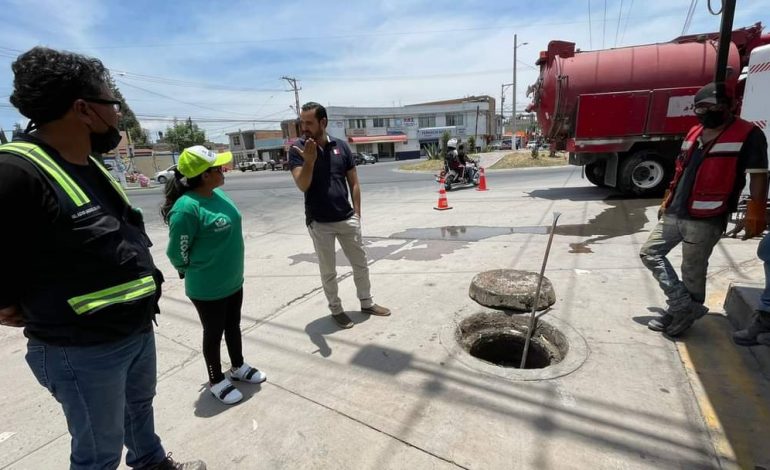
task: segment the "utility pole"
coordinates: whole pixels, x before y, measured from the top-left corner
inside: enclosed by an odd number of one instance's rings
[[[500,134],[499,136],[502,141],[504,131],[504,108],[505,94],[505,90],[513,85],[512,83],[502,84],[501,85],[501,117],[502,119],[500,129]]]
[[[511,141],[513,149],[516,149],[515,133],[517,128],[516,109],[517,72],[517,36],[518,35],[514,34],[513,57],[513,81],[512,85],[513,89],[512,104],[512,117],[511,121],[512,133],[512,139]]]
[[[298,91],[302,89],[297,86],[297,79],[292,77],[283,76],[281,79],[286,80],[289,84],[294,92],[295,96],[295,108],[298,119],[300,116],[300,111],[299,96]]]
[[[297,84],[297,79],[292,77],[282,76],[281,79],[286,80],[289,84],[294,92],[295,98],[295,110],[297,115],[297,119],[295,123],[295,135],[300,137],[300,128],[299,124],[301,108],[299,102],[299,95],[298,93],[300,89]]]

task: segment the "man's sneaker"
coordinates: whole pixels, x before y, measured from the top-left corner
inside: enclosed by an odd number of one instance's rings
[[[266,375],[262,372],[246,363],[244,363],[240,368],[230,370],[230,379],[237,381],[241,381],[256,384],[263,383],[266,379]]]
[[[220,401],[225,404],[229,405],[237,403],[243,399],[243,396],[239,390],[226,378],[216,384],[210,385],[210,392]]]
[[[733,339],[736,344],[742,346],[753,346],[761,344],[766,344],[770,343],[770,313],[756,310],[753,316],[752,323],[746,328],[733,333]]]
[[[343,312],[331,315],[332,319],[336,322],[339,327],[346,329],[353,328],[354,324],[347,314]]]
[[[207,466],[204,462],[199,460],[186,462],[175,462],[171,457],[170,451],[165,458],[160,462],[145,468],[148,470],[206,470]]]
[[[391,313],[390,309],[375,304],[371,306],[366,308],[361,307],[361,312],[365,314],[373,315],[378,316],[389,316]]]
[[[647,324],[648,328],[653,331],[659,332],[663,332],[670,325],[673,320],[673,315],[667,312],[665,312],[662,316],[655,318],[651,319]]]

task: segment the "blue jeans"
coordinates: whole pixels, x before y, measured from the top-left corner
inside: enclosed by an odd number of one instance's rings
[[[129,467],[141,467],[157,463],[165,459],[165,452],[154,430],[154,420],[152,403],[156,387],[156,354],[154,333],[152,331],[134,335],[119,341],[102,345],[82,347],[64,347],[51,345],[32,339],[28,340],[26,360],[36,378],[55,398],[62,406],[71,438],[70,469],[114,469],[118,467],[124,443],[128,450],[126,462]]]
[[[765,277],[765,287],[759,301],[758,310],[766,312],[770,312],[770,232],[766,233],[758,245],[757,256],[763,261]]]
[[[706,277],[709,258],[715,246],[720,239],[724,228],[711,221],[681,218],[666,214],[659,221],[640,251],[640,256],[644,265],[650,270],[667,297],[668,311],[673,314],[689,311],[692,302],[700,304],[705,303]],[[669,252],[682,242],[682,281],[678,277],[676,272],[666,257]]]

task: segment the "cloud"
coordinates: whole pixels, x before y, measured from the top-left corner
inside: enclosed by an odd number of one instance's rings
[[[291,118],[294,95],[279,77],[286,75],[300,79],[301,101],[313,100],[332,105],[386,106],[482,94],[494,96],[499,101],[501,84],[512,82],[513,33],[519,38],[518,61],[517,109],[526,107],[525,89],[539,76],[533,62],[552,39],[572,41],[584,50],[600,48],[603,38],[606,47],[619,46],[669,41],[681,33],[689,0],[624,1],[620,24],[617,19],[621,0],[609,0],[605,22],[603,2],[594,0],[589,30],[588,2],[521,2],[468,0],[448,1],[386,0],[379,2],[312,2],[192,1],[183,3],[136,0],[131,3],[89,0],[67,1],[57,0],[34,1],[10,0],[0,13],[4,26],[0,31],[0,67],[7,71],[0,76],[0,96],[11,94],[10,49],[24,50],[39,42],[99,56],[109,68],[146,76],[117,76],[121,90],[135,113],[141,116],[142,125],[155,133],[166,128],[165,118],[231,118],[239,122],[200,122],[214,140],[223,141],[225,132],[250,127],[278,127],[252,122],[259,117]],[[770,20],[768,10],[757,2],[749,6],[739,5],[735,21],[737,27]],[[711,32],[719,29],[719,17],[711,16],[700,1],[689,32]],[[0,125],[8,129],[19,117],[13,110],[0,106]],[[192,87],[191,82],[209,84],[203,87]],[[510,108],[511,98],[508,91],[505,105]]]

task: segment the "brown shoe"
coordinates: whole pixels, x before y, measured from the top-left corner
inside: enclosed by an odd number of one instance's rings
[[[354,324],[347,314],[343,312],[337,314],[331,314],[332,319],[336,322],[339,327],[346,329],[353,328]]]
[[[371,315],[380,316],[389,316],[391,313],[390,309],[374,304],[370,307],[361,309],[362,313]]]

